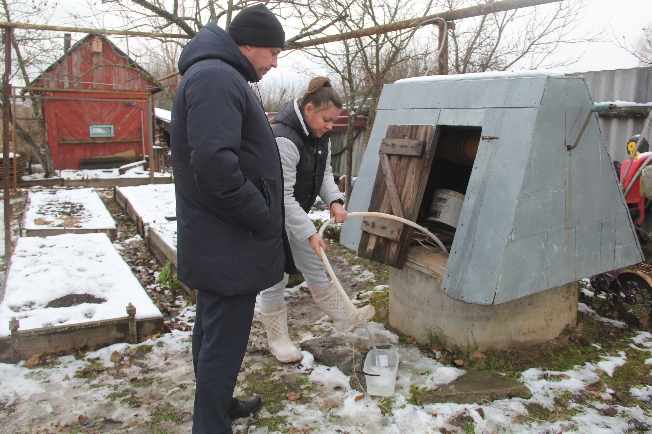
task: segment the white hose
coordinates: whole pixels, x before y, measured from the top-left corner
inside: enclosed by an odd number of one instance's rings
[[[448,252],[441,241],[427,229],[409,220],[389,214],[374,212],[352,212],[347,214],[347,218],[352,217],[366,216],[384,218],[401,222],[421,231],[430,237],[438,246],[443,251],[448,254]],[[320,246],[322,260],[335,286],[342,296],[349,307],[354,313],[357,318],[359,315],[359,311],[351,301],[348,295],[342,287],[329,262],[323,249]],[[335,218],[330,218],[319,228],[319,235],[323,237],[323,233],[326,227],[327,227],[335,221]]]

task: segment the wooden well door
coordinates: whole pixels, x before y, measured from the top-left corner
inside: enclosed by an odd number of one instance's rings
[[[422,200],[427,180],[434,156],[437,131],[432,125],[390,125],[387,131],[386,137],[382,140],[379,152],[380,159],[372,194],[369,211],[396,215],[412,221],[416,220]],[[412,236],[412,228],[397,221],[374,217],[363,217],[362,234],[358,252],[359,256],[402,269],[407,257],[407,252]]]

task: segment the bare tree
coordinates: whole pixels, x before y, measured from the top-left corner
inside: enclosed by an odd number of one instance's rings
[[[339,79],[346,104],[348,119],[346,146],[346,204],[350,197],[351,188],[353,144],[355,139],[355,119],[363,111],[368,112],[367,123],[368,132],[372,128],[377,104],[383,85],[396,79],[392,71],[417,54],[407,49],[415,29],[407,30],[381,34],[347,40],[332,44],[305,49],[304,53],[321,68],[326,68]],[[425,15],[430,11],[431,2],[424,4],[414,0],[384,0],[373,2],[369,0],[335,0],[330,2],[330,16],[337,16],[346,12],[347,19],[337,23],[334,27],[340,32],[352,31],[406,19],[417,14]]]
[[[182,49],[178,44],[153,41],[150,47],[141,47],[135,52],[131,50],[130,55],[154,77],[166,79],[158,82],[162,91],[154,95],[154,103],[156,107],[170,110],[175,93],[182,78],[177,73],[177,62]]]
[[[560,47],[565,44],[577,44],[597,40],[596,33],[592,30],[576,35],[578,26],[585,11],[585,0],[570,0],[547,5],[514,10],[458,21],[454,30],[450,30],[449,66],[451,73],[459,74],[476,72],[524,69],[554,68],[574,63],[581,57],[561,58],[556,56]],[[440,0],[439,7],[446,9],[457,9],[487,2],[487,0]]]
[[[87,14],[81,14],[70,10],[69,14],[75,23],[97,26],[109,19],[114,21],[113,27],[119,27],[126,30],[135,30],[158,32],[180,31],[192,37],[208,22],[215,22],[227,29],[235,13],[246,7],[259,3],[264,4],[282,18],[302,17],[302,25],[295,29],[297,33],[287,41],[292,42],[323,32],[336,22],[342,20],[346,15],[333,17],[327,13],[326,2],[311,0],[228,0],[224,3],[213,0],[200,1],[192,0],[104,0],[99,4],[93,0],[87,0]],[[184,45],[186,40],[169,41]]]
[[[281,106],[286,103],[300,97],[307,84],[297,80],[289,81],[281,79],[277,80],[272,80],[266,79],[257,84],[260,98],[264,108],[268,112],[274,112],[280,110]]]
[[[62,53],[61,46],[53,36],[51,32],[14,29],[12,41],[12,82],[25,86],[29,86],[33,78],[46,66],[53,62],[56,58],[58,53]],[[50,175],[54,169],[51,151],[45,139],[45,128],[40,106],[30,88],[24,93],[30,96],[32,116],[27,117],[38,122],[17,122],[13,125],[21,141],[27,145],[44,170],[46,177]],[[10,22],[35,23],[47,23],[52,14],[52,9],[47,0],[35,0],[30,4],[20,0],[1,0],[0,20]],[[0,51],[4,59],[4,45],[1,46]],[[11,103],[9,100],[1,103]]]
[[[621,48],[625,50],[638,59],[641,66],[652,66],[652,24],[647,24],[649,25],[643,28],[643,35],[639,37],[635,43],[629,44],[623,35],[621,42],[616,37],[616,44]]]

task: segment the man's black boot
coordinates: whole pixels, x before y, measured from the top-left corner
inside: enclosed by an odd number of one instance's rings
[[[254,394],[253,396],[242,399],[238,399],[234,398],[234,401],[229,410],[228,414],[232,420],[240,418],[246,417],[260,409],[262,405],[262,401],[260,397]]]

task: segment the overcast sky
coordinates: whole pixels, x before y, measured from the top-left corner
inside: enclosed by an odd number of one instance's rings
[[[560,69],[565,72],[577,72],[610,69],[630,68],[639,66],[636,58],[614,44],[613,39],[625,37],[627,41],[632,43],[643,35],[643,27],[652,23],[652,0],[587,0],[587,12],[580,23],[577,33],[584,33],[593,29],[607,29],[602,35],[606,41],[587,44],[576,44],[564,46],[560,49],[558,57],[563,58],[582,56],[578,63]],[[291,56],[280,59],[279,68],[269,73],[267,77],[286,80],[290,80],[296,77],[296,73],[292,67],[297,56]],[[70,24],[62,10],[58,11],[50,24]],[[62,0],[68,11],[76,5],[83,9],[84,0]],[[74,35],[75,40],[80,35]],[[121,37],[116,42],[120,44]],[[111,25],[108,21],[104,25]]]
[[[630,68],[640,66],[637,59],[618,46],[613,41],[615,37],[620,38],[625,37],[627,41],[632,43],[643,35],[643,28],[652,22],[652,0],[587,0],[587,12],[577,29],[577,34],[582,34],[594,29],[607,29],[603,34],[605,42],[565,45],[560,51],[558,58],[574,57],[581,55],[580,61],[572,65],[558,69],[564,72],[578,72],[613,69]],[[278,69],[269,73],[267,79],[278,79],[289,80],[296,75],[292,68],[292,57],[280,60]]]

